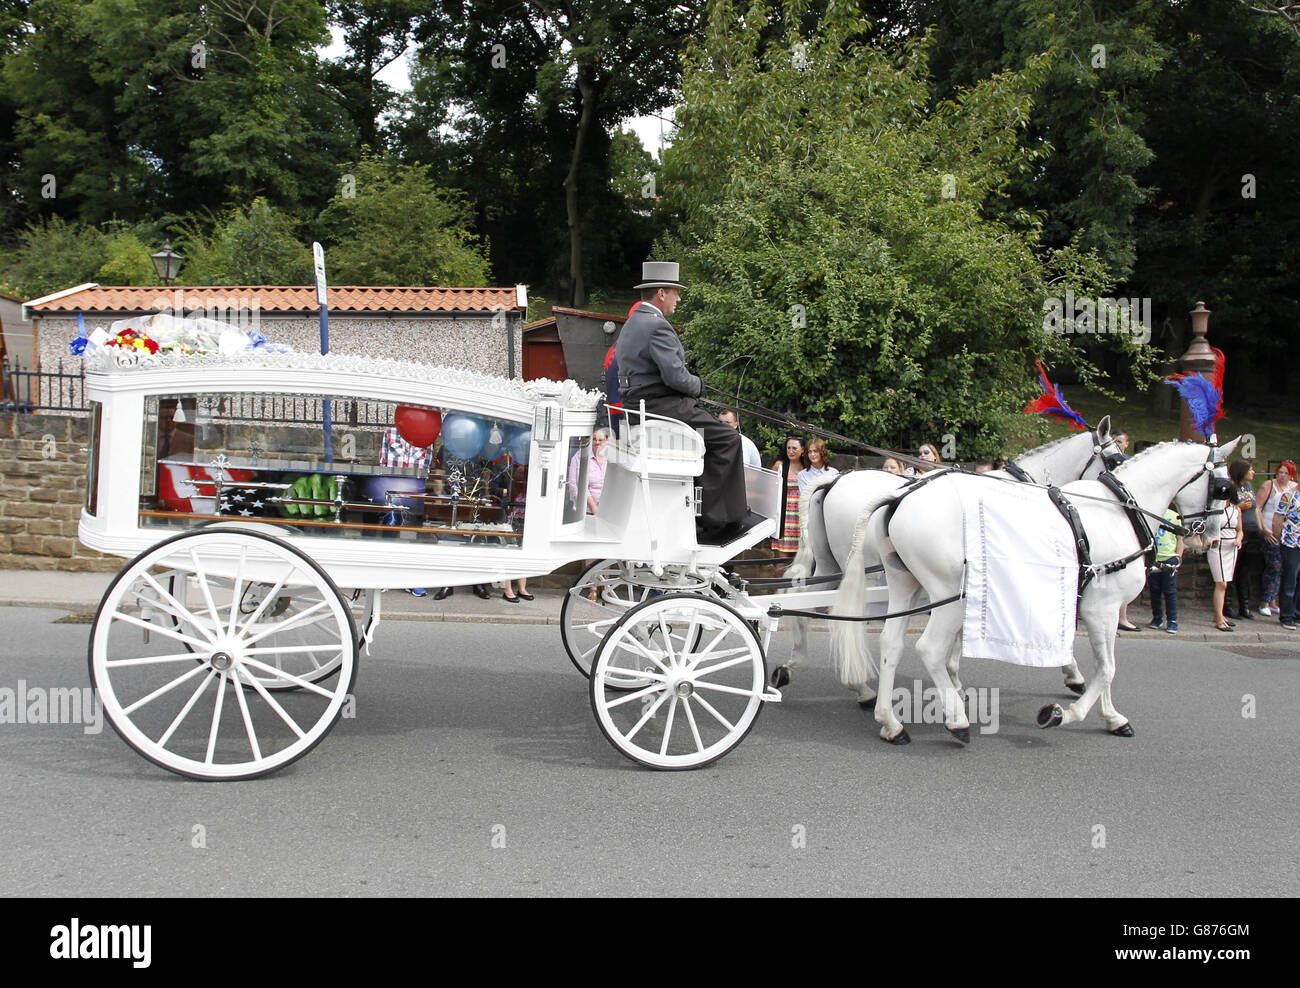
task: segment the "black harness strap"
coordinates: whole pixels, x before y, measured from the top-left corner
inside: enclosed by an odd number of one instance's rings
[[[1010,475],[1016,480],[1023,483],[1033,483],[1033,478],[1013,460],[1008,461],[1004,469]]]
[[[825,614],[817,611],[786,609],[777,604],[772,605],[767,612],[770,617],[788,616],[818,618],[833,621],[861,622],[874,621],[882,621],[927,612],[934,608],[948,604],[964,598],[966,593],[962,591],[953,596],[908,610],[877,616],[858,616]]]
[[[1125,564],[1140,555],[1145,555],[1146,567],[1149,572],[1156,564],[1156,550],[1155,539],[1146,518],[1146,511],[1138,506],[1123,484],[1111,474],[1107,472],[1099,477],[1100,482],[1118,499],[1123,506],[1132,526],[1141,548],[1138,553],[1125,559]]]
[[[1054,486],[1048,486],[1047,493],[1049,498],[1071,528],[1079,567],[1077,595],[1081,597],[1094,572],[1092,566],[1089,540],[1080,520],[1076,509],[1060,489]]]

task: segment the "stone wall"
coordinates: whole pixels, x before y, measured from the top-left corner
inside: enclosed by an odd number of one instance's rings
[[[0,413],[0,569],[84,571],[117,571],[123,560],[88,550],[77,541],[77,526],[84,501],[87,469],[88,420],[87,416],[31,415]]]

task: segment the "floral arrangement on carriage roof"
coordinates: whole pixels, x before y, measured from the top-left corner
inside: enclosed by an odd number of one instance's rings
[[[291,348],[281,345],[270,344],[265,336],[256,330],[245,332],[221,322],[203,318],[179,318],[166,313],[157,313],[142,320],[131,319],[114,322],[107,329],[98,326],[88,335],[83,314],[78,314],[78,335],[70,343],[71,354],[87,357],[107,357],[117,366],[158,366],[160,354],[203,355],[218,353],[224,355],[252,352],[288,352]]]

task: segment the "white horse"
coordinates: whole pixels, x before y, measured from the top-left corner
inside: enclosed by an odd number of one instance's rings
[[[912,482],[907,478],[875,470],[863,470],[823,479],[801,496],[799,549],[785,575],[797,580],[813,576],[840,575],[864,509],[887,502]],[[1058,484],[1097,477],[1109,464],[1118,464],[1121,453],[1110,432],[1110,416],[1105,416],[1094,429],[1075,433],[1023,453],[1013,459],[1011,469],[992,472],[986,476],[1042,484]],[[795,618],[795,640],[791,661],[774,671],[773,682],[782,687],[790,681],[791,669],[807,656],[807,618]],[[877,673],[871,661],[865,675],[853,680],[845,678],[846,668],[840,667],[841,681],[858,695],[858,703],[866,709],[874,705]],[[882,564],[868,543],[863,567],[844,578],[856,594],[866,587],[867,568],[873,570]],[[1085,679],[1074,662],[1063,668],[1066,684],[1075,694],[1083,692]]]
[[[965,563],[962,501],[957,484],[987,484],[986,498],[997,497],[997,489],[981,477],[951,474],[900,498],[895,510],[867,512],[861,520],[845,565],[849,574],[863,568],[868,543],[887,564],[890,614],[911,608],[921,590],[940,602],[961,592]],[[1111,734],[1133,736],[1128,720],[1113,707],[1110,692],[1115,666],[1114,648],[1120,607],[1140,594],[1147,573],[1142,548],[1123,505],[1106,485],[1085,479],[1061,487],[1074,506],[1091,546],[1091,561],[1096,567],[1129,559],[1122,567],[1091,579],[1079,600],[1079,614],[1088,633],[1097,667],[1081,697],[1066,709],[1052,704],[1039,713],[1040,727],[1081,721],[1100,698],[1100,715]],[[1198,443],[1176,442],[1158,444],[1117,467],[1113,473],[1154,529],[1171,501],[1184,519],[1204,518],[1201,549],[1217,541],[1225,495],[1225,462],[1239,440],[1216,449]],[[961,599],[935,607],[916,647],[924,665],[942,696],[946,728],[962,743],[969,741],[969,722],[946,658],[959,653],[965,603]],[[854,634],[851,622],[831,622],[831,652],[851,675],[865,676],[870,660],[863,636]],[[908,617],[885,620],[881,641],[880,695],[891,697]],[[882,738],[898,745],[910,740],[888,701],[874,706]],[[866,603],[860,591],[843,586],[831,614],[861,615]]]

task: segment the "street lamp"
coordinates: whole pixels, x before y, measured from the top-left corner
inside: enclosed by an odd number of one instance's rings
[[[153,261],[158,276],[164,281],[165,285],[170,285],[171,281],[176,278],[184,260],[183,255],[173,250],[168,241],[163,249],[150,255]]]

